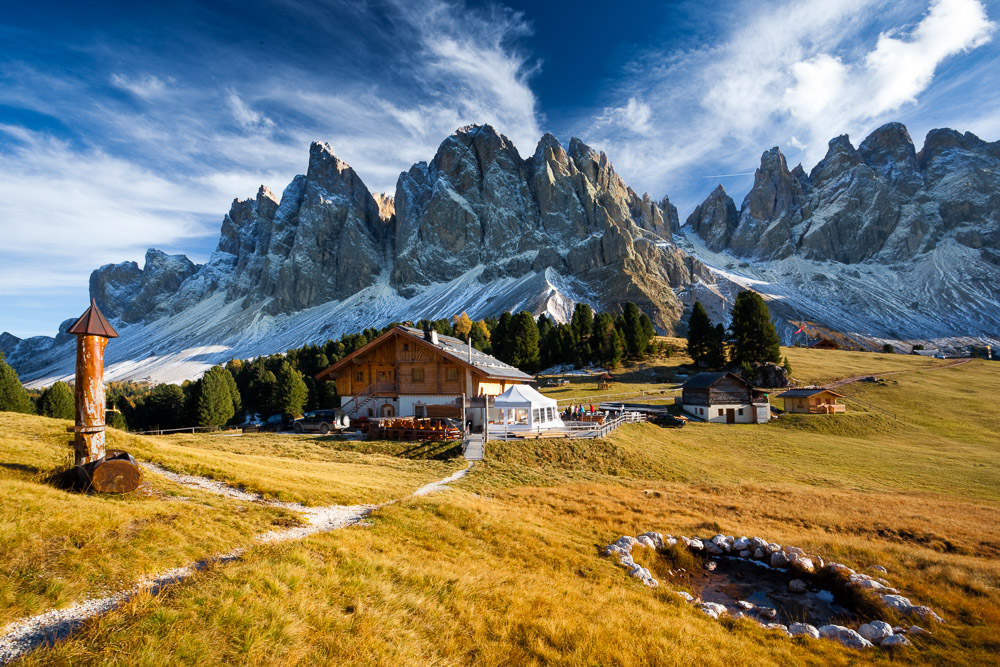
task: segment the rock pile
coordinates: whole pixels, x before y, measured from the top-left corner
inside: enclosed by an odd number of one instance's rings
[[[827,563],[820,556],[809,554],[801,548],[773,543],[758,537],[735,537],[718,534],[709,539],[682,536],[676,537],[655,532],[648,532],[636,537],[624,536],[605,547],[604,556],[617,557],[631,575],[652,588],[660,585],[648,569],[636,564],[632,556],[632,548],[637,545],[654,550],[662,550],[681,543],[694,554],[751,560],[783,572],[793,572],[805,577],[822,572],[833,573],[845,579],[847,586],[876,593],[885,607],[903,614],[941,623],[946,622],[927,606],[914,605],[885,579],[864,574],[840,563]],[[848,647],[861,650],[875,646],[890,648],[911,645],[906,635],[925,635],[928,631],[916,625],[906,629],[879,620],[863,624],[856,630],[838,625],[825,625],[819,628],[806,623],[794,623],[788,626],[777,622],[777,609],[759,606],[747,601],[736,602],[738,609],[732,610],[721,604],[704,601],[680,590],[677,595],[715,620],[724,616],[753,620],[765,628],[778,631],[790,637],[801,635],[834,640]],[[789,590],[794,593],[805,593],[808,584],[798,577],[789,582]],[[875,566],[868,569],[886,575],[885,567]]]

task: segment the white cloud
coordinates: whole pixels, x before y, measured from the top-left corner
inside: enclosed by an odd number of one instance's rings
[[[784,141],[791,164],[801,160],[809,166],[824,155],[829,138],[848,132],[857,143],[876,126],[891,120],[912,121],[929,116],[919,114],[920,101],[939,84],[933,77],[952,57],[987,45],[996,27],[980,0],[912,0],[908,2],[853,0],[806,0],[777,4],[747,3],[727,10],[719,38],[711,44],[679,53],[654,50],[637,56],[608,95],[610,101],[575,128],[578,135],[608,152],[618,170],[632,186],[676,199],[682,215],[707,195],[706,184],[692,175],[692,167],[713,169],[707,173],[740,174],[757,165],[761,151]],[[994,48],[992,58],[974,64],[975,74],[950,76],[966,79],[947,95],[935,95],[933,116],[954,123],[945,110],[958,109],[970,89],[980,90],[979,99],[996,99],[1000,94],[985,92],[1000,62]],[[633,100],[640,100],[650,108],[649,116],[638,116],[649,132],[637,135],[626,114]],[[749,188],[748,178],[737,183]]]
[[[278,194],[295,174],[305,171],[311,140],[330,141],[373,191],[394,191],[398,175],[416,161],[430,159],[443,139],[461,125],[487,121],[512,138],[521,150],[532,150],[540,135],[536,100],[528,84],[535,67],[512,46],[529,32],[522,16],[505,10],[473,11],[447,0],[390,1],[385,7],[334,0],[328,5],[291,2],[280,10],[304,13],[303,26],[337,44],[350,68],[299,60],[276,48],[264,54],[222,43],[205,45],[206,54],[188,53],[186,60],[150,51],[90,52],[99,72],[104,56],[115,64],[93,81],[37,64],[4,62],[0,103],[55,119],[71,130],[71,138],[57,140],[42,130],[16,126],[0,127],[0,235],[0,281],[4,282],[0,329],[26,331],[10,319],[14,303],[26,293],[43,300],[72,284],[85,302],[89,272],[103,263],[133,260],[141,264],[146,247],[172,251],[195,248],[192,259],[203,260],[215,246],[219,224],[233,198],[253,196],[262,182]],[[30,265],[35,269],[31,283],[15,280],[9,267]],[[232,72],[253,72],[253,79],[233,88]],[[109,84],[134,96],[125,102],[103,90]],[[366,29],[352,36],[342,23],[355,20]],[[350,43],[353,37],[375,41]]]
[[[227,96],[226,100],[234,118],[239,125],[246,130],[256,132],[267,132],[274,128],[274,122],[269,118],[255,111],[246,104],[243,101],[235,92],[230,92]]]
[[[594,121],[599,128],[609,125],[616,125],[634,134],[641,135],[648,135],[652,130],[649,122],[652,117],[652,110],[648,104],[639,100],[635,97],[630,97],[625,106],[613,108],[606,108],[602,114]]]
[[[119,88],[127,91],[143,99],[152,99],[158,96],[164,92],[166,88],[165,82],[154,75],[147,74],[138,76],[133,78],[119,73],[112,73],[111,78],[112,84]]]

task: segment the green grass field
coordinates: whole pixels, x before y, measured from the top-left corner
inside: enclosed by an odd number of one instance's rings
[[[255,547],[244,560],[212,567],[155,598],[136,599],[65,641],[27,655],[22,664],[477,664],[705,664],[710,665],[995,664],[1000,623],[1000,422],[998,366],[980,361],[936,371],[938,360],[896,355],[788,349],[796,378],[819,383],[846,376],[906,369],[883,384],[850,384],[841,390],[851,398],[846,415],[786,416],[767,425],[689,425],[680,431],[643,424],[625,426],[605,441],[537,441],[489,443],[487,459],[448,492],[396,502],[371,515],[370,523],[275,546]],[[193,492],[153,478],[154,497],[82,497],[55,490],[40,480],[69,455],[62,422],[0,413],[0,467],[4,561],[17,563],[17,577],[0,572],[0,593],[6,620],[72,601],[103,586],[242,544],[253,533],[296,520],[294,516]],[[794,544],[857,568],[882,564],[891,583],[919,604],[928,604],[949,621],[905,651],[856,653],[832,642],[782,638],[747,622],[715,621],[679,602],[667,587],[649,590],[598,551],[619,535],[645,533],[759,535],[783,544]],[[277,497],[311,504],[368,502],[405,497],[415,488],[465,465],[452,449],[293,436],[135,438],[116,434],[116,444],[173,469],[205,474]],[[643,373],[672,373],[683,357],[633,370],[638,384],[647,384]]]

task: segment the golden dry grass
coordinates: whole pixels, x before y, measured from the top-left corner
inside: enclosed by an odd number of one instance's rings
[[[69,640],[29,655],[23,664],[415,664],[705,664],[710,665],[993,664],[1000,645],[995,629],[1000,626],[1000,411],[992,400],[1000,391],[996,366],[976,361],[953,369],[896,375],[886,385],[849,385],[844,392],[871,406],[898,413],[898,420],[874,410],[856,414],[785,418],[766,426],[691,425],[681,430],[639,425],[623,428],[606,441],[535,441],[489,445],[487,460],[449,492],[389,505],[372,516],[372,524],[314,536],[301,542],[254,549],[246,560],[212,568],[156,599],[140,599],[95,622]],[[856,653],[830,641],[789,640],[745,622],[716,622],[677,600],[666,586],[652,590],[629,578],[622,567],[599,555],[600,548],[617,537],[649,530],[678,534],[758,535],[861,568],[877,563],[888,567],[890,581],[918,604],[928,604],[949,621],[906,651]],[[277,450],[257,454],[353,465],[337,457],[357,454],[363,444],[269,440]],[[835,376],[840,352],[802,351],[795,375]],[[221,469],[220,445],[170,440],[179,464],[196,465],[202,451]],[[886,370],[882,355],[857,353],[873,363],[840,375]],[[384,454],[405,452],[377,442],[370,447]],[[892,359],[910,369],[926,360]],[[228,451],[234,462],[249,454]],[[339,453],[310,448],[345,448]]]
[[[255,535],[302,522],[296,513],[228,499],[177,485],[155,474],[145,474],[149,489],[117,497],[69,493],[44,482],[51,472],[73,463],[66,421],[0,411],[0,627],[13,619],[129,587],[142,577],[249,544]],[[225,470],[219,477],[255,491],[313,504],[351,504],[381,502],[398,498],[463,466],[465,462],[404,460],[380,454],[337,453],[306,438],[221,438],[198,435],[190,444],[180,437],[140,437],[110,430],[108,446],[127,450],[141,460],[154,460],[172,469],[197,473]],[[351,463],[336,461],[338,456],[350,458]]]

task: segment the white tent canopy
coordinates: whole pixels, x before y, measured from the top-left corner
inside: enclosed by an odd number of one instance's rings
[[[496,423],[510,430],[533,430],[547,428],[560,428],[565,427],[560,417],[556,401],[541,394],[533,388],[527,385],[513,385],[493,400],[493,407],[497,410]]]

